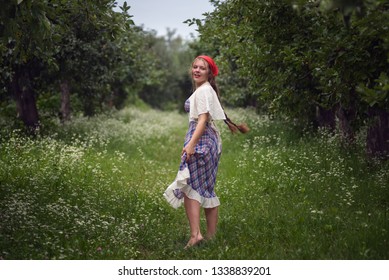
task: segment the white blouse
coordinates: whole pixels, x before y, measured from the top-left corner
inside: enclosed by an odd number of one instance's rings
[[[191,95],[189,99],[190,103],[190,110],[189,117],[190,121],[197,121],[199,114],[210,113],[210,120],[223,120],[226,118],[222,107],[219,101],[217,94],[210,84],[209,82],[205,82],[205,83],[195,90],[195,92]]]

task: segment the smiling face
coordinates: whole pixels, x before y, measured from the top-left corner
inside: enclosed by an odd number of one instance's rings
[[[192,78],[197,88],[203,84],[204,83],[208,81],[209,71],[209,67],[207,63],[202,59],[195,59],[195,60],[192,65]]]

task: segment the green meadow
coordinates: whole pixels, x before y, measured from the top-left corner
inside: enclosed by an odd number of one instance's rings
[[[214,239],[189,250],[183,249],[189,237],[189,230],[184,208],[174,209],[163,198],[164,189],[175,179],[188,120],[187,116],[176,112],[165,112],[149,109],[127,108],[116,112],[91,118],[75,117],[67,125],[51,124],[49,133],[43,125],[42,135],[34,138],[26,137],[19,131],[2,130],[0,142],[0,259],[101,259],[251,259],[293,260],[299,259],[389,259],[389,163],[367,159],[363,152],[365,132],[359,133],[354,147],[343,147],[338,135],[324,130],[315,133],[300,130],[290,121],[271,119],[248,110],[230,110],[229,115],[238,122],[247,122],[252,129],[248,135],[231,135],[223,123],[218,123],[223,139],[223,149],[216,187],[216,191],[221,201],[218,233]],[[201,222],[205,231],[205,220]]]

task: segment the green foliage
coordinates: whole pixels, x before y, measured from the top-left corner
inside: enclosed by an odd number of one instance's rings
[[[224,98],[232,105],[254,106],[259,111],[296,120],[304,126],[340,128],[346,145],[352,144],[356,132],[367,123],[373,123],[378,116],[376,112],[383,110],[381,117],[383,121],[388,113],[388,104],[385,91],[389,66],[389,40],[389,1],[341,1],[323,0],[315,1],[271,0],[253,1],[233,0],[235,1],[214,1],[215,10],[206,17],[205,21],[197,24],[201,35],[197,46],[202,46],[214,55],[221,68],[219,81]],[[375,155],[388,154],[389,126],[383,125],[371,127],[366,139],[368,148]],[[198,23],[194,19],[188,23]]]
[[[356,106],[361,118],[366,114],[366,102],[354,93],[359,84],[369,88],[375,88],[375,82],[383,74],[388,74],[388,16],[387,1],[237,1],[215,1],[215,11],[209,14],[204,22],[198,25],[201,35],[199,44],[211,49],[222,66],[221,84],[226,97],[232,104],[254,105],[272,113],[284,114],[308,123],[315,120],[316,107],[332,108],[339,105],[347,109]]]
[[[191,92],[191,81],[189,73],[190,66],[194,56],[193,52],[189,47],[188,43],[184,41],[180,36],[175,36],[175,30],[169,30],[166,38],[162,37],[158,37],[153,34],[146,34],[147,46],[143,71],[147,71],[142,79],[143,85],[139,92],[139,97],[154,108],[165,109],[181,109],[183,101],[188,97]]]
[[[383,107],[384,110],[389,104],[388,96],[389,88],[389,79],[386,73],[381,73],[380,77],[375,81],[375,87],[373,88],[372,89],[364,86],[359,87],[359,92],[361,95],[363,100],[368,103],[370,107],[372,107],[378,105]]]
[[[134,48],[138,46],[139,36],[132,24],[131,16],[127,14],[129,7],[124,5],[122,14],[112,12],[112,1],[104,1],[97,5],[93,2],[62,3],[58,5],[64,15],[59,18],[57,28],[58,41],[55,56],[58,67],[57,71],[47,73],[43,73],[42,80],[57,81],[54,86],[58,87],[60,81],[69,83],[71,90],[81,102],[84,115],[92,115],[101,109],[102,104],[111,102],[118,107],[123,106],[120,97],[124,92],[123,86],[119,87],[118,83],[126,79],[133,80],[131,72],[136,70]],[[54,94],[57,92],[54,87]]]
[[[192,57],[191,52],[185,42],[179,37],[174,37],[174,31],[170,32],[169,39],[157,38],[156,34],[144,31],[135,25],[132,19],[130,6],[125,2],[121,8],[122,13],[114,12],[112,8],[115,4],[114,0],[94,1],[33,1],[28,0],[20,2],[10,1],[2,7],[0,22],[0,107],[5,108],[14,102],[14,96],[20,95],[23,88],[29,88],[23,94],[33,97],[30,102],[33,108],[37,99],[41,123],[47,115],[53,115],[53,107],[57,106],[57,113],[63,102],[59,95],[70,94],[70,105],[73,115],[81,112],[88,117],[112,107],[120,109],[128,103],[137,102],[139,97],[154,107],[165,108],[176,108],[177,100],[182,100],[190,89],[190,80],[187,73]],[[11,119],[15,118],[15,113],[9,114],[9,110],[2,110],[2,115]],[[26,107],[20,104],[15,107],[22,111]],[[29,112],[18,112],[18,116],[23,115],[29,116]],[[67,92],[61,87],[65,85]]]
[[[249,110],[232,110],[229,115],[238,122],[247,121],[252,129],[248,135],[232,135],[224,125],[220,124],[223,141],[223,152],[219,169],[216,191],[221,200],[218,232],[215,239],[191,250],[183,250],[189,236],[189,229],[183,208],[175,210],[169,206],[162,196],[164,190],[174,180],[178,167],[182,143],[187,126],[187,116],[175,113],[127,108],[109,116],[79,117],[59,128],[55,135],[32,139],[20,136],[18,132],[1,131],[0,148],[0,258],[5,259],[314,259],[389,259],[388,229],[389,192],[388,163],[368,162],[359,151],[344,152],[337,135],[324,130],[314,135],[297,131],[291,123],[260,116]],[[364,145],[362,140],[357,145]]]

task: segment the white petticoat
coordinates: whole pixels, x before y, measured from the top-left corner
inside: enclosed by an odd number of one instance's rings
[[[180,198],[175,195],[174,191],[179,190],[185,194],[189,198],[195,200],[199,202],[201,207],[206,208],[213,208],[219,206],[220,204],[218,197],[207,198],[200,196],[200,194],[189,185],[187,183],[188,178],[190,178],[190,173],[188,167],[186,167],[182,170],[178,171],[176,178],[172,184],[166,189],[163,195],[167,201],[172,207],[176,209],[182,205],[184,201],[184,197]]]

